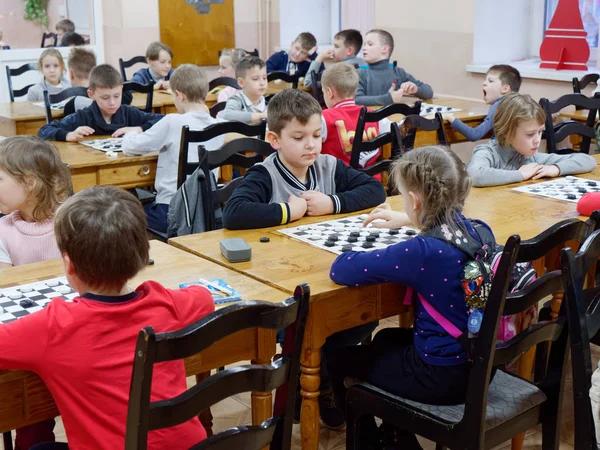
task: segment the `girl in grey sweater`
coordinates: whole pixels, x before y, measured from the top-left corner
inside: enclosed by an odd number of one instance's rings
[[[66,70],[64,61],[59,51],[54,48],[50,48],[43,51],[39,59],[38,68],[42,75],[42,80],[28,89],[27,101],[44,101],[43,92],[45,89],[51,95],[57,94],[70,86],[69,82],[64,76]]]
[[[468,171],[475,187],[500,185],[544,178],[588,172],[595,168],[596,160],[589,155],[578,153],[563,155],[542,153],[538,152],[545,121],[545,113],[541,106],[528,95],[511,93],[500,102],[494,117],[494,131],[496,138],[475,147],[472,158],[468,166]]]

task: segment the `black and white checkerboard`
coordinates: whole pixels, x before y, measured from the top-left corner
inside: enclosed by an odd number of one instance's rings
[[[452,113],[461,111],[461,109],[445,106],[427,103],[421,103],[421,110],[420,115],[424,115],[435,114],[436,112],[445,113]]]
[[[592,192],[600,192],[600,181],[590,180],[571,176],[567,176],[563,178],[557,178],[549,181],[513,188],[513,190],[530,194],[571,202],[577,202],[585,193]]]
[[[122,151],[122,138],[106,138],[104,139],[98,139],[94,140],[80,141],[81,144],[106,152],[118,152]]]
[[[280,233],[307,243],[313,246],[338,254],[348,251],[370,251],[384,248],[411,238],[417,234],[416,230],[406,227],[395,229],[372,228],[370,224],[364,228],[362,224],[367,214],[357,216],[352,216],[341,219],[327,221],[290,228],[278,229]]]
[[[70,301],[78,295],[69,285],[65,277],[58,277],[38,282],[0,289],[0,323],[8,323],[27,315],[42,309],[54,298],[61,297],[68,301]]]

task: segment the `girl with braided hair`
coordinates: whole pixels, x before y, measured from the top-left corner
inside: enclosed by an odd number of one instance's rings
[[[345,405],[343,379],[348,376],[359,378],[396,395],[419,402],[441,405],[457,404],[465,402],[471,364],[462,345],[444,329],[430,313],[425,303],[431,306],[463,333],[467,328],[468,308],[465,302],[465,292],[461,283],[463,269],[469,258],[463,251],[448,242],[466,242],[469,236],[478,245],[483,243],[469,220],[461,214],[472,183],[463,162],[447,147],[431,146],[412,150],[394,162],[390,171],[391,179],[401,193],[405,212],[393,211],[388,204],[379,205],[365,221],[364,225],[371,223],[374,228],[397,228],[410,225],[420,229],[421,233],[412,239],[373,252],[349,252],[341,254],[332,265],[330,276],[335,283],[351,286],[390,282],[407,286],[407,292],[415,292],[397,301],[413,301],[415,314],[414,327],[410,329],[396,328],[383,329],[376,334],[371,344],[340,349],[328,363],[340,405]],[[361,448],[421,449],[414,434],[383,424],[378,431],[373,417],[365,417],[360,433],[365,439]],[[436,232],[445,239],[430,237]],[[489,226],[482,224],[490,233]]]

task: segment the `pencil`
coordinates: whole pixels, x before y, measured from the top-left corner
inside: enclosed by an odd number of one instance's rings
[[[207,286],[209,286],[229,296],[230,296],[234,294],[232,291],[217,284],[201,278],[198,281],[203,284]]]

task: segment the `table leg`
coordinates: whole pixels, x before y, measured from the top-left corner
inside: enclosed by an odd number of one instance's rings
[[[527,380],[531,380],[534,361],[536,348],[532,346],[526,353],[522,355],[518,362],[517,374],[521,377]],[[521,450],[523,446],[523,442],[525,437],[525,432],[524,432],[512,438],[511,450]]]
[[[320,378],[321,348],[308,348],[303,351],[301,363],[301,373],[300,380],[302,400],[301,415],[301,428],[302,450],[317,450],[319,442],[320,416],[318,400],[320,392]]]
[[[273,416],[273,409],[272,392],[252,392],[251,395],[252,417],[252,425],[258,425]],[[270,364],[271,360],[270,358],[259,357],[250,361],[253,364],[263,365]]]
[[[210,408],[208,408],[201,412],[198,416],[207,433],[207,438],[213,435],[212,427],[213,425],[213,417]],[[199,383],[210,376],[210,372],[203,372],[205,373],[200,373],[196,375],[196,382]]]

